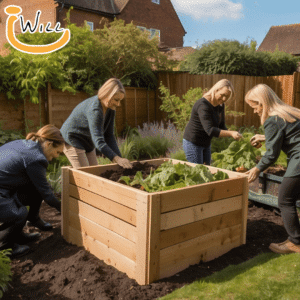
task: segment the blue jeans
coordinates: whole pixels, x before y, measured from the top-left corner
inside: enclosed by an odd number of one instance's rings
[[[183,149],[185,153],[187,160],[192,163],[203,164],[210,165],[211,161],[211,147],[206,147],[198,146],[187,140],[183,139]]]

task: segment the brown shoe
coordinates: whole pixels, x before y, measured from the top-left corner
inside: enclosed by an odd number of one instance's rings
[[[287,239],[287,240],[281,243],[275,244],[277,243],[271,243],[269,247],[270,250],[276,253],[282,254],[295,253],[300,253],[300,245],[297,245],[293,243]]]

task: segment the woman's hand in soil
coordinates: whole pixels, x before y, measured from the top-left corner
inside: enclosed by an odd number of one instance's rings
[[[116,163],[122,167],[127,169],[131,169],[132,168],[132,164],[131,163],[128,159],[119,157],[120,156],[115,156],[113,160],[114,163]]]
[[[253,168],[245,173],[247,176],[248,174],[248,183],[250,183],[256,180],[258,177],[260,173],[260,170],[256,167]]]
[[[236,131],[232,131],[231,135],[235,140],[239,140],[243,137],[240,133]]]
[[[250,142],[253,147],[259,148],[263,145],[260,143],[265,141],[265,137],[266,136],[257,134],[251,138],[250,141]]]

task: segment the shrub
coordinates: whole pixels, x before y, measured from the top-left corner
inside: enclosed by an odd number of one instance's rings
[[[255,76],[264,76],[287,75],[292,74],[297,70],[298,59],[287,53],[277,50],[273,52],[256,52],[254,47],[246,43],[241,43],[237,41],[223,39],[225,40],[216,40],[207,42],[199,49],[187,56],[187,59],[181,63],[180,70],[189,72],[192,74],[229,74]]]

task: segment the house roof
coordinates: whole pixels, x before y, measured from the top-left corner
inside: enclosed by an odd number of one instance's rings
[[[90,10],[104,13],[113,15],[118,14],[121,12],[129,1],[130,0],[76,0],[54,0],[57,2],[63,4],[67,6],[72,6],[76,7]]]
[[[277,44],[278,46],[278,50],[286,52],[295,55],[300,54],[300,23],[295,24],[276,26],[272,26],[259,47],[257,51],[275,51]]]

